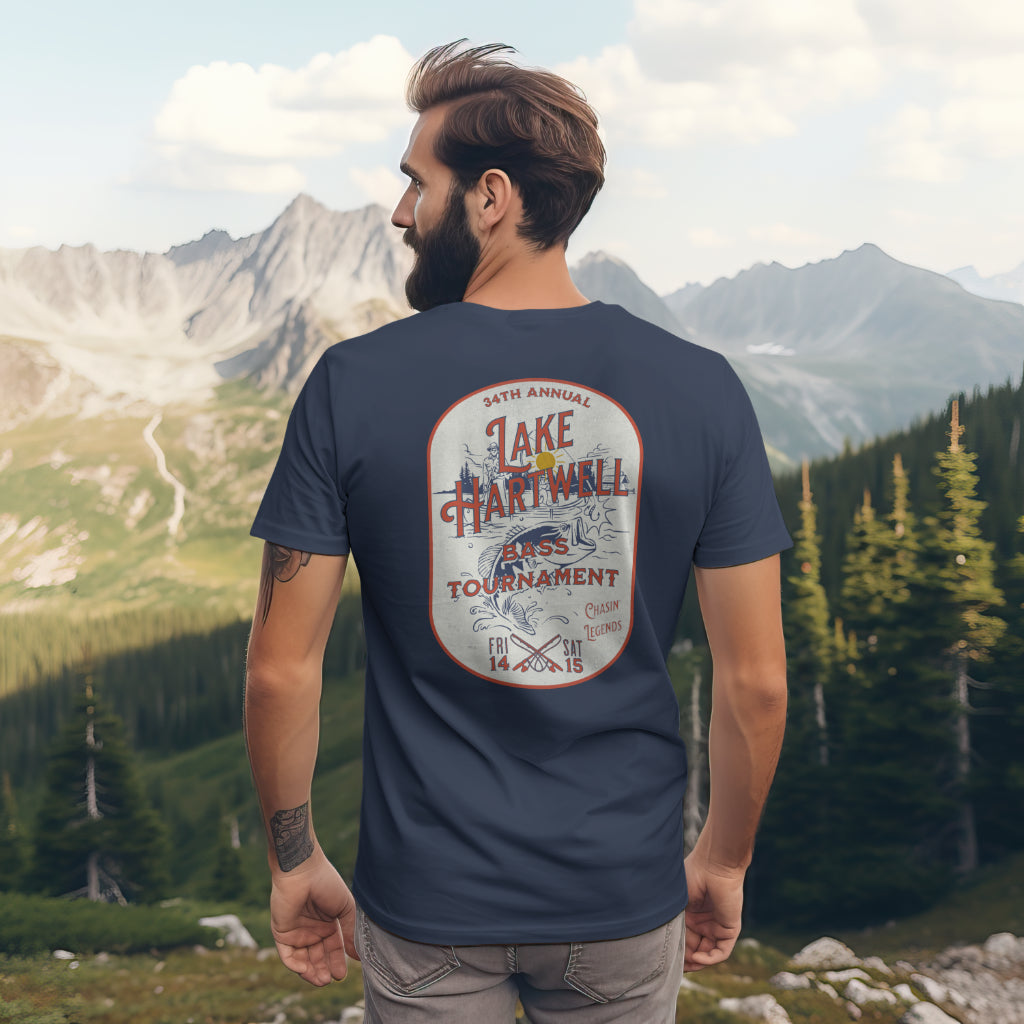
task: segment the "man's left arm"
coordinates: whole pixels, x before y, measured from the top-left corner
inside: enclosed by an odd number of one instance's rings
[[[310,794],[319,737],[319,712],[323,656],[344,577],[347,557],[312,554],[267,542],[264,547],[259,593],[247,655],[244,713],[245,738],[268,841],[268,860],[272,876],[271,927],[282,962],[309,983],[320,986],[347,974],[346,954],[357,957],[353,940],[355,905],[350,890],[321,850],[313,828]]]

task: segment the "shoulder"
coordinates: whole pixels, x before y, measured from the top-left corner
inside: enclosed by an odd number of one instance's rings
[[[744,389],[729,361],[722,353],[694,342],[639,317],[618,305],[605,305],[602,311],[602,320],[615,335],[628,339],[630,356],[639,371],[654,375],[669,386],[690,392],[694,400],[704,397],[711,402],[717,401],[723,391],[731,394]]]
[[[337,342],[326,349],[323,359],[329,365],[337,360],[376,358],[393,358],[396,349],[421,344],[424,337],[445,329],[452,322],[454,304],[401,317],[384,324],[364,334]]]

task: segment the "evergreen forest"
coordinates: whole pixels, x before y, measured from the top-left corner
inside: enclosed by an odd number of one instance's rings
[[[1024,455],[1021,450],[1024,387],[1007,385],[961,397],[915,427],[777,479],[777,493],[795,545],[782,556],[783,598],[790,682],[787,736],[749,879],[748,922],[838,926],[880,923],[930,906],[982,867],[1024,847],[1024,754],[1018,739],[1024,726]],[[248,623],[207,611],[170,609],[95,619],[0,616],[0,890],[105,893],[106,898],[145,901],[181,894],[262,901],[266,890],[263,840],[240,733],[243,664]],[[317,802],[326,850],[350,876],[354,859],[359,805],[363,646],[358,598],[347,594],[339,606],[327,656]],[[670,663],[693,768],[686,830],[692,838],[707,798],[704,753],[711,671],[691,593]]]

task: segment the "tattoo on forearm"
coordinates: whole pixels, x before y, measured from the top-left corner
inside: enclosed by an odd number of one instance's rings
[[[302,567],[306,566],[310,561],[311,553],[292,549],[279,545],[269,543],[265,544],[258,599],[258,613],[262,625],[266,623],[269,613],[273,595],[274,582],[286,583],[294,579]]]
[[[313,851],[313,843],[309,831],[309,804],[307,802],[300,806],[289,810],[276,811],[271,818],[270,826],[277,859],[281,870],[287,872],[298,866],[311,856]]]

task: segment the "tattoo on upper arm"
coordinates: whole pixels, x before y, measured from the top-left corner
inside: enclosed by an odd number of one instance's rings
[[[270,821],[272,837],[280,870],[287,872],[298,866],[312,855],[313,845],[309,830],[309,801],[298,807],[275,812]]]
[[[286,583],[294,579],[302,567],[307,566],[311,558],[311,553],[297,550],[268,542],[265,546],[258,600],[258,613],[262,624],[266,623],[269,613],[273,595],[274,582]]]

